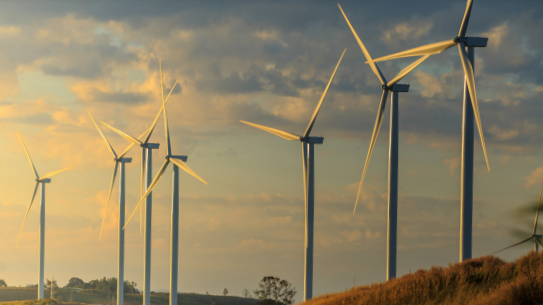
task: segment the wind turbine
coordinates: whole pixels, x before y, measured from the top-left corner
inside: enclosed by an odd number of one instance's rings
[[[162,92],[163,105],[160,109],[153,122],[146,137],[140,142],[140,138],[136,138],[110,125],[103,122],[102,123],[129,141],[142,147],[142,157],[140,187],[141,198],[148,189],[152,181],[152,150],[160,148],[158,143],[149,143],[151,135],[157,123],[163,108],[177,84],[177,80],[165,100]],[[144,305],[150,305],[150,300],[151,260],[152,221],[152,194],[150,193],[146,196],[145,213],[145,221],[142,221],[142,210],[140,207],[140,234],[141,232],[141,224],[145,222],[144,239],[144,278],[143,293]],[[162,85],[161,63],[159,59],[159,65]]]
[[[538,219],[539,209],[540,211],[541,200],[543,188],[543,180],[542,183],[539,194],[538,207],[536,213],[534,224],[534,228],[531,236],[513,244],[499,250],[491,254],[492,255],[505,250],[516,246],[522,244],[531,240],[533,240],[534,244],[534,250],[537,254],[539,251],[538,245],[539,247],[540,245],[543,249],[543,245],[540,240],[543,236],[538,234],[536,234]]]
[[[460,231],[460,260],[461,262],[472,257],[472,225],[473,203],[473,182],[474,118],[476,122],[480,137],[488,171],[490,171],[486,148],[476,93],[474,74],[474,47],[486,47],[488,38],[472,37],[466,37],[466,33],[473,4],[473,0],[468,0],[463,20],[457,36],[452,39],[423,46],[375,59],[372,61],[377,62],[393,59],[414,56],[425,56],[437,54],[455,45],[458,47],[460,57],[465,74],[464,89],[463,108],[461,178],[461,208]]]
[[[391,92],[390,121],[389,163],[388,200],[387,239],[387,264],[386,281],[396,277],[397,248],[397,216],[398,194],[398,171],[399,129],[399,92],[408,92],[410,86],[406,84],[396,84],[399,81],[431,55],[425,55],[402,70],[398,75],[388,82],[374,61],[359,37],[339,4],[338,5],[352,32],[374,73],[381,83],[383,92],[378,110],[371,141],[358,191],[353,214],[354,214],[360,195],[367,169],[383,120],[388,92]]]
[[[39,184],[41,183],[40,217],[39,236],[39,271],[38,294],[38,299],[44,299],[44,248],[45,226],[45,184],[50,183],[53,176],[72,168],[70,167],[60,170],[48,173],[40,178],[37,171],[33,164],[25,145],[21,134],[17,126],[17,130],[27,157],[36,178],[36,183],[32,197],[29,205],[17,240],[16,247],[17,249],[23,229],[37,192]]]
[[[304,185],[305,213],[305,233],[304,256],[305,265],[304,266],[304,301],[308,300],[312,298],[313,279],[313,238],[314,216],[314,144],[323,144],[323,137],[311,137],[310,134],[326,94],[345,53],[345,49],[342,54],[326,87],[319,101],[311,119],[302,137],[301,136],[273,128],[241,120],[240,122],[263,130],[276,135],[287,140],[302,142],[303,171]]]
[[[138,208],[149,195],[162,177],[169,164],[173,162],[174,168],[173,172],[172,209],[171,228],[170,263],[171,267],[170,274],[170,294],[169,305],[177,305],[177,290],[178,268],[178,249],[179,205],[179,173],[178,168],[182,169],[207,185],[208,183],[199,176],[191,169],[186,164],[187,156],[172,155],[170,140],[166,106],[166,101],[164,95],[162,74],[160,66],[161,89],[163,106],[162,109],[164,116],[165,131],[167,146],[167,153],[165,161],[143,195],[140,201],[126,222],[125,227],[135,214]],[[134,138],[127,134],[110,126],[107,126],[120,133],[123,133],[127,139],[134,142]],[[150,244],[146,245],[146,251],[150,251]],[[156,124],[157,118],[152,127]],[[146,222],[146,226],[151,224]]]
[[[132,142],[120,155],[117,155],[113,148],[95,121],[90,112],[88,112],[90,117],[108,148],[112,154],[115,162],[107,200],[106,209],[104,213],[99,239],[100,241],[107,216],[107,213],[119,166],[120,162],[119,191],[119,220],[118,243],[118,256],[117,299],[117,305],[123,305],[124,289],[124,231],[122,228],[124,224],[125,214],[125,163],[131,163],[132,159],[124,157],[134,145]],[[148,132],[146,131],[139,137],[141,138]]]

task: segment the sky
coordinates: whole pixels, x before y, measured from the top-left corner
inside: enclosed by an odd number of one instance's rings
[[[382,90],[334,1],[255,1],[129,2],[5,1],[0,12],[0,124],[2,147],[0,154],[0,275],[10,286],[38,283],[38,197],[31,210],[17,250],[15,244],[34,186],[34,177],[15,129],[18,125],[39,174],[71,166],[75,168],[60,174],[46,188],[46,215],[45,276],[55,278],[63,287],[71,276],[86,280],[116,276],[117,263],[118,191],[114,192],[101,242],[98,238],[114,161],[87,113],[136,137],[148,128],[161,107],[159,65],[161,59],[166,92],[178,81],[167,105],[173,153],[188,155],[188,165],[210,184],[205,185],[182,171],[180,179],[180,236],[179,291],[218,294],[226,287],[232,295],[241,295],[244,289],[255,289],[263,275],[274,275],[292,282],[298,292],[295,300],[302,301],[303,285],[304,204],[300,145],[240,123],[239,119],[302,134],[343,50],[347,49],[311,134],[324,137],[324,144],[316,146],[314,295],[342,291],[352,286],[385,281],[389,107],[374,151],[356,214],[352,212]],[[479,136],[475,134],[473,257],[485,256],[519,239],[511,230],[531,230],[533,216],[518,217],[514,210],[536,201],[543,176],[542,113],[543,81],[542,50],[543,2],[475,0],[467,35],[489,38],[487,47],[475,50],[475,77],[480,110],[491,170],[487,172]],[[431,57],[401,81],[410,84],[410,93],[401,93],[399,113],[400,127],[398,233],[398,276],[420,269],[457,263],[459,255],[460,168],[463,72],[457,51],[452,48]],[[373,58],[457,36],[466,1],[389,1],[340,3]],[[153,193],[152,290],[168,289],[171,188],[171,167]],[[136,218],[126,228],[126,280],[143,283],[143,238]],[[126,213],[131,213],[138,201],[141,152],[137,147],[128,153]],[[155,174],[165,155],[164,123],[161,117],[151,140],[161,144],[153,161]],[[378,64],[388,80],[415,59],[407,58]],[[498,254],[508,262],[530,251],[533,245],[527,244]],[[101,126],[117,153],[129,145],[126,140]]]

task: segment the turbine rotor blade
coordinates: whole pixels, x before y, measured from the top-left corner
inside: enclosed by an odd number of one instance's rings
[[[391,87],[399,81],[414,69],[429,57],[432,55],[425,55],[405,68],[401,71],[400,71],[396,77],[389,82],[387,83],[387,87]]]
[[[257,124],[248,122],[246,121],[241,120],[239,121],[243,123],[260,129],[276,135],[287,140],[296,141],[302,140],[301,139],[301,137],[297,135],[283,131],[278,129],[272,128]]]
[[[164,107],[161,107],[153,122],[151,127],[149,129],[149,133],[145,139],[143,141],[144,144],[147,144],[157,123],[163,108]],[[170,91],[170,93],[166,98],[164,102],[164,104],[167,103],[171,93],[172,93],[175,86],[175,84]],[[177,85],[177,80],[176,83]]]
[[[40,182],[36,182],[36,184],[31,200],[26,213],[25,216],[20,232],[17,240],[16,247],[17,248],[26,222],[29,212],[31,208],[36,195],[39,183]]]
[[[354,209],[352,214],[354,215],[360,195],[363,183],[366,173],[371,156],[382,124],[388,91],[384,89],[383,91],[378,111],[371,140],[370,145],[365,164],[358,190]]]
[[[538,238],[534,237],[535,242],[541,247],[543,248],[543,244],[540,242]]]
[[[73,166],[71,167],[65,168],[60,170],[48,173],[40,178],[39,180],[41,181],[45,179],[50,178],[60,173],[70,169],[74,167]]]
[[[321,107],[323,101],[334,77],[343,57],[346,51],[346,49],[345,48],[337,64],[329,81],[320,99],[306,130],[303,137],[306,138],[304,137],[310,136],[309,135],[314,124]]]
[[[129,222],[135,214],[138,209],[146,198],[152,191],[159,181],[163,175],[167,167],[170,162],[167,158],[159,170],[157,174],[147,189],[147,190],[129,217],[125,223],[124,227],[123,225],[123,230],[125,229]]]
[[[455,45],[457,43],[453,40],[448,40],[440,42],[434,43],[418,47],[393,54],[378,58],[373,60],[373,62],[378,62],[405,57],[420,56],[437,54]],[[366,63],[371,64],[368,60]]]
[[[167,115],[167,110],[165,105],[164,96],[162,93],[163,110],[165,129],[165,133],[167,145],[167,152],[168,156],[171,156],[171,146],[169,133],[169,129]],[[162,73],[161,76],[161,86],[163,86],[162,81]]]
[[[102,121],[99,121],[113,131],[115,132],[127,140],[135,144],[137,144],[141,145],[143,143],[138,139],[137,139],[130,135]]]
[[[114,150],[109,142],[105,136],[102,132],[98,125],[96,123],[90,112],[91,111],[87,111],[91,119],[98,130],[101,136],[106,143],[107,146],[110,151],[113,155],[116,160],[117,158],[117,156]]]
[[[38,178],[39,180],[39,176],[35,167],[34,166],[32,161],[30,157],[23,139],[21,134],[17,126],[16,127],[24,149],[26,154],[32,169],[34,172],[37,180]]]
[[[352,32],[362,51],[366,58],[368,63],[369,63],[371,68],[374,73],[378,78],[380,80],[381,84],[385,84],[386,80],[384,76],[378,68],[372,59],[371,56],[364,45],[354,29],[351,24],[346,15],[339,4],[338,2],[338,6],[342,13]]]
[[[467,3],[465,13],[463,19],[458,35],[458,37],[465,37],[469,21],[473,3],[473,0],[468,0]]]
[[[99,240],[101,240],[101,238],[103,231],[105,223],[107,217],[107,213],[111,197],[113,189],[115,184],[118,167],[119,162],[117,161],[116,160],[113,173],[108,194],[108,198],[106,206],[106,210],[105,210],[102,224],[99,237]]]
[[[190,169],[186,163],[181,160],[171,158],[170,161],[179,167],[205,184],[208,185],[208,183],[204,180],[191,169]]]
[[[466,53],[464,43],[460,42],[458,45],[460,56],[464,70],[465,74],[466,81],[471,100],[478,129],[481,140],[487,166],[488,171],[490,171],[485,142],[483,132],[481,120],[478,105],[476,93],[474,76],[473,69],[471,64]]]
[[[120,159],[124,157],[130,150],[135,144],[136,143],[132,142],[127,147],[118,157],[118,159]],[[137,138],[139,140],[150,130],[148,129]]]
[[[538,220],[538,216],[541,203],[541,200],[543,188],[543,179],[542,182],[539,194],[538,204],[538,208],[537,208],[535,220],[534,225],[533,235],[537,234],[536,233]]]
[[[513,244],[499,250],[495,252],[491,253],[491,255],[493,255],[497,253],[513,247],[519,245],[528,241],[533,238],[535,238],[532,236],[530,237],[529,237]]]

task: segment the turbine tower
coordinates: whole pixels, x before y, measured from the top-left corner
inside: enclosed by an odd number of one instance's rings
[[[160,109],[153,122],[146,137],[141,142],[141,138],[135,138],[132,136],[103,122],[100,122],[129,141],[142,147],[142,158],[140,182],[140,189],[141,197],[143,198],[144,193],[148,190],[153,178],[152,173],[152,150],[160,148],[158,143],[148,143],[164,107],[162,106]],[[152,194],[150,193],[146,196],[145,211],[145,221],[142,220],[143,216],[141,206],[140,209],[140,233],[142,228],[141,224],[144,223],[144,278],[143,293],[144,305],[150,305],[150,295],[151,265],[151,251],[152,229]],[[176,81],[165,100],[162,92],[163,106],[166,104],[178,81]],[[161,63],[159,59],[159,64],[161,83],[162,83]]]
[[[339,4],[338,5],[343,15],[361,49],[374,73],[382,84],[383,91],[371,140],[370,145],[361,179],[353,212],[354,215],[360,195],[363,183],[372,152],[374,148],[381,125],[384,117],[384,113],[388,92],[391,92],[390,123],[389,160],[388,195],[387,241],[387,262],[386,281],[396,277],[397,249],[397,217],[398,195],[398,166],[399,134],[399,92],[408,92],[410,86],[406,84],[396,84],[399,81],[430,56],[427,54],[405,68],[395,77],[391,81],[387,81],[377,65],[373,61],[371,56],[359,37]]]
[[[458,47],[460,57],[465,74],[463,104],[462,147],[461,170],[461,202],[460,235],[460,262],[472,258],[472,225],[473,203],[473,169],[474,147],[474,117],[477,124],[478,131],[481,139],[483,150],[488,171],[490,171],[486,148],[476,93],[474,74],[474,57],[475,47],[486,47],[488,38],[472,37],[466,37],[466,33],[474,0],[468,0],[463,20],[457,36],[452,39],[423,46],[375,59],[374,62],[413,56],[426,56],[440,53],[445,50],[455,45]]]
[[[162,99],[163,105],[161,110],[164,115],[165,131],[167,146],[167,153],[165,161],[143,195],[138,204],[126,222],[125,227],[135,214],[138,208],[149,195],[160,180],[169,164],[173,163],[174,167],[172,180],[173,184],[172,195],[171,236],[170,255],[170,292],[169,305],[177,305],[177,290],[178,268],[178,238],[179,216],[179,173],[178,168],[182,169],[207,185],[208,183],[199,176],[191,169],[186,164],[187,156],[172,155],[170,140],[166,106],[166,100],[164,96],[162,73],[160,68]],[[123,133],[127,139],[134,142],[136,140],[133,137],[111,126],[107,126],[120,133]],[[157,118],[152,127],[156,124]]]
[[[538,220],[538,216],[541,204],[541,200],[543,188],[543,180],[542,183],[540,190],[539,195],[538,205],[535,218],[533,231],[531,236],[513,244],[499,250],[491,254],[492,255],[505,250],[516,246],[522,244],[531,240],[533,240],[534,244],[534,252],[539,253],[539,247],[540,245],[543,249],[543,245],[540,240],[542,237],[542,235],[536,234]]]
[[[32,197],[29,205],[17,240],[16,247],[17,249],[24,227],[24,226],[31,208],[37,192],[39,184],[41,184],[40,218],[39,235],[39,270],[38,293],[38,299],[44,299],[44,249],[45,227],[45,184],[50,183],[52,177],[62,172],[72,168],[72,167],[67,168],[53,172],[51,172],[41,177],[38,174],[29,155],[18,127],[17,130],[27,157],[36,178],[36,183]]]
[[[122,228],[124,224],[125,212],[125,164],[131,162],[133,158],[128,158],[124,157],[134,145],[132,142],[120,155],[117,155],[113,148],[95,121],[90,112],[88,113],[102,138],[105,142],[109,150],[112,154],[115,162],[107,200],[106,209],[104,213],[99,239],[100,241],[107,216],[107,213],[118,170],[120,163],[119,190],[119,217],[118,240],[118,259],[117,296],[117,305],[123,305],[124,289],[124,232]],[[147,132],[146,130],[139,138],[143,137]]]
[[[310,134],[324,99],[341,61],[345,53],[345,49],[342,54],[326,87],[321,97],[303,136],[301,136],[273,128],[240,120],[243,123],[263,130],[276,135],[287,140],[302,142],[303,171],[304,187],[305,211],[305,222],[304,267],[304,295],[303,300],[304,302],[312,298],[313,278],[313,239],[314,217],[314,144],[323,144],[323,137],[311,137]]]

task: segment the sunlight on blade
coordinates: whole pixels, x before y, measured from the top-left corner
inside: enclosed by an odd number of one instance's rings
[[[378,58],[373,60],[374,62],[378,62],[405,57],[420,56],[437,54],[455,45],[457,43],[453,40],[448,40],[440,42],[434,43],[419,47],[404,51]],[[371,64],[369,61],[365,63]]]
[[[485,142],[483,132],[482,126],[476,93],[474,75],[472,66],[470,62],[466,53],[464,43],[458,44],[460,56],[466,77],[466,81],[471,99],[472,104],[477,125],[482,144],[483,151],[484,153],[488,171],[490,171]]]
[[[127,140],[134,143],[135,144],[140,144],[141,146],[142,142],[141,141],[126,133],[106,123],[102,121],[99,121],[113,131],[115,132]]]
[[[280,130],[253,123],[241,120],[239,121],[243,123],[260,129],[276,135],[287,140],[294,140],[298,141],[301,140],[301,137],[297,135]]]
[[[25,216],[19,235],[17,240],[16,247],[17,248],[23,231],[25,224],[34,200],[36,195],[39,184],[39,182],[36,182],[36,184],[31,200],[26,213]]]
[[[458,35],[460,37],[465,37],[469,21],[472,7],[473,3],[473,0],[468,0],[467,3],[465,12],[464,16]]]
[[[179,167],[205,184],[208,185],[208,183],[204,180],[191,169],[186,164],[186,163],[181,160],[172,158],[170,161]]]
[[[115,159],[117,159],[117,156],[114,150],[109,142],[105,136],[102,132],[98,125],[96,123],[90,112],[91,111],[87,111],[89,115],[90,116],[92,121],[98,130],[101,136],[106,143],[108,148],[112,154],[113,154]]]
[[[39,180],[39,176],[35,167],[30,157],[25,144],[23,140],[22,136],[17,126],[16,127],[24,149],[26,154],[32,169],[34,172],[37,180],[38,178]]]
[[[169,163],[169,160],[166,160],[149,186],[147,190],[140,200],[139,202],[130,216],[125,223],[123,227],[123,231],[125,229],[131,219],[132,219],[136,212],[143,202],[152,191],[153,189],[161,178]]]
[[[398,74],[395,78],[388,83],[387,82],[387,87],[391,87],[399,81],[414,69],[429,57],[432,55],[425,55],[405,68],[400,72]]]
[[[370,144],[365,164],[359,186],[353,214],[354,215],[360,195],[366,173],[370,159],[381,127],[384,115],[384,112],[386,104],[386,99],[388,94],[388,90],[383,90],[383,92],[378,111]]]
[[[493,255],[500,252],[513,247],[519,245],[528,241],[534,237],[529,237],[525,239],[508,246],[499,250],[495,252],[491,253],[491,255]]]
[[[371,68],[376,76],[378,77],[381,83],[381,84],[385,84],[386,80],[383,74],[378,69],[376,65],[372,60],[371,56],[364,45],[354,29],[351,24],[346,15],[339,4],[338,2],[338,6],[342,13],[352,32],[361,49],[367,60],[367,63],[369,63]]]
[[[345,48],[336,66],[328,83],[320,99],[311,119],[305,132],[303,136],[304,138],[309,136],[309,135],[314,124],[321,107],[321,106],[329,88],[333,80],[337,70],[339,66],[346,51],[346,49]]]
[[[116,176],[119,162],[117,161],[116,160],[113,173],[108,194],[108,197],[105,210],[102,224],[99,237],[99,242],[101,239],[107,215],[107,213],[112,194],[113,190],[116,180]]]
[[[45,179],[50,178],[60,173],[70,169],[74,167],[73,166],[71,167],[65,168],[60,170],[48,173],[40,178],[39,180],[41,181]]]

